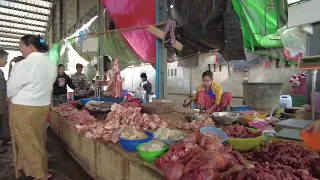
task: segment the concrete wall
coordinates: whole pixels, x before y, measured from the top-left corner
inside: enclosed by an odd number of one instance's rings
[[[122,71],[121,72],[121,76],[123,81],[122,86],[123,89],[131,91],[136,91],[137,87],[138,87],[140,82],[141,82],[140,74],[142,73],[146,73],[148,78],[148,80],[152,85],[152,91],[155,92],[155,70],[151,65],[147,65],[145,66],[135,67],[131,67],[127,68]]]
[[[195,91],[196,87],[200,85],[202,81],[201,76],[204,71],[208,70],[208,64],[211,64],[211,70],[213,71],[214,56],[208,57],[204,55],[199,57],[199,66],[190,68],[177,66],[177,62],[169,63],[167,66],[168,72],[167,83],[168,99],[174,100],[175,106],[182,106],[184,99],[187,99],[193,91]],[[249,72],[249,82],[274,82],[283,83],[282,94],[290,94],[292,89],[288,83],[291,76],[299,71],[298,69],[284,68],[276,68],[276,61],[272,62],[270,68],[265,68],[264,64],[262,59],[261,63],[257,65],[251,66]],[[243,98],[242,100],[243,94],[242,84],[243,72],[236,72],[231,68],[230,78],[228,75],[228,70],[227,65],[223,65],[221,71],[222,72],[214,72],[214,76],[215,80],[219,82],[223,87],[223,91],[227,91],[232,92],[234,98],[231,104],[238,105],[242,104]],[[124,75],[126,81],[124,87],[130,90],[135,89],[140,81],[139,72],[147,67],[137,67],[135,68],[129,68],[124,71],[126,72]],[[151,73],[156,73],[152,66],[149,66],[151,70],[147,73],[150,78],[151,75],[153,79],[149,78],[153,84],[155,75]]]

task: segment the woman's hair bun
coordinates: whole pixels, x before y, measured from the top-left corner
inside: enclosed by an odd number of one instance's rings
[[[27,46],[33,45],[39,52],[43,52],[43,53],[48,51],[49,50],[49,46],[44,42],[44,39],[39,36],[33,35],[26,35],[21,38],[21,41]]]

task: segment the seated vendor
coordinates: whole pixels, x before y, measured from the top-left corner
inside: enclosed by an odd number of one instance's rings
[[[196,104],[198,109],[199,109],[201,105],[205,110],[205,113],[210,113],[223,111],[224,109],[230,105],[232,97],[232,94],[229,92],[222,93],[222,89],[221,85],[213,80],[213,72],[209,70],[206,70],[202,75],[202,85],[201,85],[197,88],[196,93],[193,98],[193,102]]]

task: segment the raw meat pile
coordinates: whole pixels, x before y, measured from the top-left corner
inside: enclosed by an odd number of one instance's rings
[[[91,115],[90,114],[87,110],[79,110],[75,109],[69,114],[68,119],[69,120],[73,121],[75,125],[82,125],[90,123],[94,121],[96,121],[96,119]]]
[[[165,171],[165,178],[168,180],[181,180],[208,179],[213,180],[218,178],[219,172],[224,171],[228,169],[238,163],[246,164],[241,154],[233,151],[231,153],[232,147],[229,145],[224,145],[215,139],[214,139],[202,134],[196,133],[188,136],[178,143],[172,144],[169,146],[169,150],[163,155],[155,160],[156,166],[161,169]]]
[[[312,174],[316,178],[319,174],[319,159],[319,155],[314,152],[310,150],[295,144],[286,142],[276,142],[268,145],[264,148],[255,149],[247,155],[247,159],[254,161],[255,168],[251,169],[246,169],[240,172],[233,173],[229,176],[228,176],[223,179],[230,180],[237,179],[260,180],[281,180],[285,179],[296,180],[313,180]]]
[[[250,110],[251,111],[246,111],[242,112],[242,115],[245,116],[258,116],[260,113],[256,111]]]
[[[60,113],[60,115],[65,117],[69,115],[75,108],[75,103],[77,102],[69,102],[67,103],[62,104],[57,108],[56,112]]]
[[[254,164],[255,168],[251,169],[247,169],[247,168],[241,171],[231,173],[229,176],[223,178],[223,180],[244,180],[242,179],[251,180],[312,180],[313,178],[308,172],[308,171],[300,169],[295,169],[289,166],[278,164],[280,163],[272,164],[265,163],[259,164],[260,163],[256,163]]]
[[[196,121],[195,120],[190,123],[186,123],[178,122],[176,126],[177,128],[185,130],[191,130],[196,132],[197,130],[198,132],[201,127],[210,126],[215,126],[215,125],[211,117],[209,117],[202,120]]]
[[[262,132],[253,132],[249,129],[241,125],[235,124],[236,125],[232,125],[224,127],[222,129],[227,135],[228,137],[233,138],[253,138],[258,137],[262,135]]]
[[[309,166],[310,162],[313,158],[316,158],[320,156],[316,153],[310,150],[295,144],[287,142],[283,142],[281,141],[279,142],[272,143],[263,148],[255,149],[249,154],[247,158],[250,160],[259,162],[260,163],[271,163],[269,164],[279,163],[283,165],[287,165],[293,167],[291,168],[300,169],[305,169]]]
[[[117,104],[113,104],[111,108],[111,112],[109,113],[107,117],[104,121],[100,121],[96,123],[91,123],[86,126],[90,126],[90,128],[81,126],[77,128],[86,129],[91,129],[85,133],[85,136],[89,138],[98,139],[102,138],[105,141],[110,141],[116,144],[119,140],[118,135],[127,127],[131,127],[142,130],[153,129],[153,130],[160,127],[166,127],[168,124],[168,120],[163,120],[157,115],[140,114],[141,108],[135,107],[127,107]]]
[[[315,158],[310,161],[309,170],[310,172],[313,176],[314,177],[318,179],[320,179],[320,158]]]

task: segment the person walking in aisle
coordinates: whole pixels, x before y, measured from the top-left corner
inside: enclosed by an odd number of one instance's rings
[[[67,84],[71,89],[75,89],[75,87],[73,83],[71,78],[66,74],[65,73],[65,67],[63,64],[59,64],[58,67],[58,75],[53,85],[53,101],[52,106],[54,107],[58,107],[59,105],[67,102]]]
[[[83,67],[83,65],[81,64],[76,64],[76,70],[77,72],[73,75],[71,77],[72,81],[76,88],[75,87],[74,96],[74,101],[76,101],[80,99],[88,97],[86,95],[86,91],[89,90],[90,86],[88,82],[87,77],[86,75],[82,73]]]
[[[10,141],[10,135],[8,115],[7,102],[6,82],[5,75],[4,77],[4,73],[0,68],[0,147],[4,145],[8,142]],[[0,67],[5,67],[7,63],[8,56],[9,54],[5,50],[1,49],[0,50]],[[2,147],[0,151],[3,150]]]
[[[13,150],[15,173],[17,179],[24,173],[26,176],[30,176],[37,180],[46,180],[52,176],[48,172],[47,154],[45,146],[46,142],[46,128],[47,124],[46,119],[50,109],[52,91],[53,87],[52,86],[57,76],[56,66],[44,52],[48,51],[48,47],[39,36],[31,35],[26,35],[21,38],[19,45],[21,53],[25,59],[15,64],[12,69],[10,77],[7,83],[7,95],[11,102],[9,104],[9,121]]]

